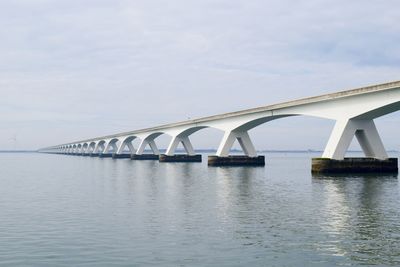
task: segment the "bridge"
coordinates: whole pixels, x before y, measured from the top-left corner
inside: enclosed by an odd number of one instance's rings
[[[248,133],[251,129],[270,121],[292,116],[310,116],[337,121],[321,158],[314,158],[312,164],[312,171],[317,172],[397,172],[397,158],[389,158],[375,125],[374,119],[396,111],[400,109],[400,81],[387,83],[349,90],[272,105],[168,124],[154,127],[76,141],[40,149],[39,152],[74,155],[122,158],[128,157],[135,160],[156,159],[162,162],[198,162],[202,160],[201,155],[197,155],[190,140],[191,134],[206,128],[214,128],[225,132],[215,155],[208,158],[208,165],[213,166],[229,166],[265,165],[265,156],[259,156]],[[365,155],[365,158],[345,158],[346,151],[355,135]],[[171,140],[165,154],[160,155],[156,142],[156,138],[164,134],[169,135]],[[239,156],[230,155],[230,150],[237,139],[245,155]],[[176,154],[179,143],[183,144],[186,154]],[[136,139],[141,140],[139,145],[136,149],[131,142]],[[144,153],[146,147],[151,149],[151,154]],[[129,155],[123,152],[129,149]]]

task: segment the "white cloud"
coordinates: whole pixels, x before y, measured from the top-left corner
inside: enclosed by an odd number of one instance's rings
[[[0,114],[0,121],[9,131],[0,131],[0,148],[9,148],[12,144],[8,137],[12,131],[19,134],[25,148],[35,148],[65,141],[150,126],[158,124],[257,106],[349,88],[398,79],[400,52],[399,46],[398,1],[334,1],[322,0],[300,1],[235,1],[221,0],[189,1],[115,1],[17,0],[0,2]],[[258,147],[267,148],[271,146],[267,134],[277,135],[274,143],[303,149],[302,145],[281,138],[265,125],[253,134]],[[327,139],[313,145],[314,136],[304,132],[302,136],[316,149]],[[395,139],[386,134],[389,148],[399,148]],[[200,140],[201,147],[209,145]],[[318,125],[330,128],[318,121]]]

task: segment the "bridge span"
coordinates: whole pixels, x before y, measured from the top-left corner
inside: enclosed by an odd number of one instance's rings
[[[400,106],[400,81],[399,81],[349,90],[272,105],[174,123],[138,130],[82,140],[39,149],[39,152],[74,155],[122,158],[127,157],[138,160],[143,159],[158,159],[162,162],[180,161],[185,162],[191,162],[201,161],[201,155],[197,155],[190,140],[190,135],[205,128],[213,128],[221,130],[224,134],[215,156],[210,156],[208,162],[210,166],[229,165],[265,165],[265,160],[263,156],[258,156],[255,148],[248,133],[251,129],[270,121],[291,116],[312,116],[336,121],[328,142],[321,158],[313,159],[313,172],[397,172],[397,158],[393,159],[389,158],[375,125],[374,119],[399,110]],[[365,158],[345,158],[346,151],[355,135],[365,155]],[[165,154],[160,155],[156,142],[157,137],[164,134],[171,136],[171,140]],[[230,156],[230,151],[236,139],[244,152],[243,156]],[[181,142],[186,152],[185,156],[176,154],[176,149]],[[141,140],[139,145],[136,149],[131,142],[136,139]],[[147,146],[151,149],[152,154],[143,154]],[[123,152],[129,149],[129,155]]]

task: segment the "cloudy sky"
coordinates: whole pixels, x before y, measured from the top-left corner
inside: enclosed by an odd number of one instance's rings
[[[378,83],[400,80],[400,2],[396,0],[346,1],[309,0],[305,1],[273,0],[203,0],[199,1],[181,0],[12,0],[0,0],[0,149],[32,149],[92,137],[242,109]],[[322,149],[326,143],[333,123],[319,119],[298,117],[275,121],[254,129],[251,134],[258,149]],[[400,115],[393,114],[377,120],[377,124],[387,148],[399,149]],[[211,130],[205,130],[192,136],[195,147],[216,147],[222,134]],[[168,140],[164,137],[159,140],[163,147]]]

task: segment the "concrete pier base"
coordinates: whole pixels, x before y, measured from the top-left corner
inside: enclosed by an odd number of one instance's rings
[[[159,161],[162,162],[202,162],[202,155],[198,154],[199,155],[191,155],[181,154],[170,156],[162,154],[161,156],[160,154]]]
[[[140,155],[135,154],[131,155],[131,160],[159,160],[159,155],[149,154],[142,154]]]
[[[337,160],[326,158],[312,158],[312,173],[398,173],[398,158],[390,158],[383,160],[372,158],[346,158],[342,160]]]
[[[126,159],[126,158],[130,159],[131,157],[131,155],[129,154],[118,154],[114,153],[113,155],[112,153],[112,158],[115,159]]]
[[[102,153],[98,155],[100,156],[98,157],[103,158],[112,158],[113,154],[111,153]]]
[[[213,156],[209,156],[208,159],[208,166],[265,166],[265,156],[250,157],[246,156],[233,156],[223,157]]]

